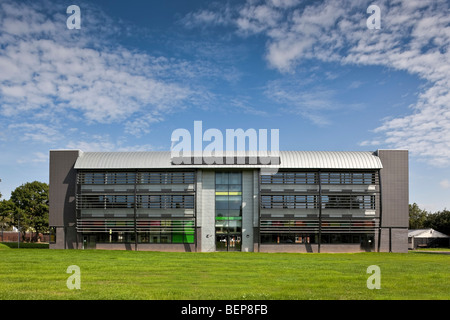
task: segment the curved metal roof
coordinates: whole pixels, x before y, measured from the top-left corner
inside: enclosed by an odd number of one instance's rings
[[[280,151],[281,161],[280,168],[313,168],[336,169],[382,169],[381,159],[372,152],[352,152],[314,151]]]
[[[328,151],[279,151],[280,165],[242,164],[214,164],[210,165],[204,164],[188,164],[176,165],[172,164],[170,151],[156,152],[152,151],[150,152],[80,152],[80,156],[75,163],[75,169],[126,169],[133,168],[140,169],[153,168],[157,169],[180,168],[230,168],[230,166],[238,168],[265,168],[318,169],[382,169],[382,164],[380,158],[373,152],[348,152],[344,151],[340,152]]]

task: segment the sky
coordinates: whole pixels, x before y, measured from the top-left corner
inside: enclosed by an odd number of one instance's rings
[[[335,0],[314,1],[292,0],[203,1],[199,0],[157,1],[116,0],[68,1],[0,1],[0,192],[5,200],[17,186],[36,180],[49,183],[49,149],[79,149],[86,151],[170,151],[172,132],[181,127],[193,132],[194,121],[202,121],[203,129],[279,129],[279,150],[332,151],[375,151],[379,149],[409,149],[410,202],[432,212],[450,208],[450,27],[449,1],[444,0],[365,1]],[[66,9],[71,5],[79,6],[79,18]],[[371,5],[379,6],[379,16],[367,8]]]

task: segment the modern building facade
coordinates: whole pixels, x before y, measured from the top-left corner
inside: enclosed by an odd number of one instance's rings
[[[232,251],[261,252],[347,252],[376,251],[408,252],[408,150],[379,150],[375,152],[328,152],[280,151],[276,173],[268,173],[265,169],[270,166],[249,161],[218,164],[174,164],[170,152],[83,152],[79,150],[50,150],[50,213],[49,220],[51,232],[50,248],[63,249],[112,249],[197,252]]]

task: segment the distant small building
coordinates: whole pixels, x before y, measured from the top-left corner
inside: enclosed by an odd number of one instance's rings
[[[408,231],[408,245],[409,249],[416,249],[422,247],[448,247],[450,244],[450,236],[442,233],[431,228],[426,229],[412,229]]]

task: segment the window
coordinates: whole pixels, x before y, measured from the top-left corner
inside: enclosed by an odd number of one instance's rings
[[[194,220],[138,220],[136,225],[137,233],[137,239],[139,243],[194,243],[195,235],[195,231]],[[77,226],[78,231],[88,234],[96,235],[97,242],[110,243],[130,243],[135,242],[135,226],[133,220],[79,220]]]
[[[321,174],[321,184],[359,184],[363,185],[378,184],[378,174],[375,172],[325,172]]]
[[[133,172],[115,172],[111,173],[106,173],[105,185],[106,184],[134,184],[136,179],[136,174]]]
[[[79,183],[84,184],[104,184],[105,182],[105,174],[100,172],[100,173],[89,172],[87,173],[81,173],[78,175]]]
[[[153,221],[138,221],[138,242],[145,243],[194,243],[195,233],[194,220],[155,220]]]
[[[318,208],[317,200],[318,196],[314,195],[261,195],[261,208],[264,209],[313,209]]]
[[[79,184],[133,184],[137,183],[142,184],[191,184],[195,182],[195,173],[190,171],[186,172],[137,172],[133,171],[131,172],[127,171],[117,172],[86,172],[82,171],[78,173],[77,179]]]
[[[133,232],[111,231],[110,232],[98,233],[95,234],[97,243],[131,243],[135,242],[135,236],[134,232]]]
[[[317,184],[317,172],[279,172],[272,175],[261,175],[261,184]]]
[[[195,182],[195,172],[186,172],[138,172],[138,183],[143,184],[191,184]]]
[[[293,234],[285,233],[270,233],[266,234],[261,234],[261,243],[264,244],[315,244],[317,240],[317,235],[313,234],[297,233]]]
[[[138,203],[137,204],[137,208],[146,209],[194,209],[194,195],[139,195],[137,198]]]
[[[322,195],[322,208],[327,209],[348,209],[371,210],[375,210],[375,196],[371,195]]]
[[[302,244],[306,245],[311,244],[317,244],[319,239],[318,234],[316,233],[265,233],[261,235],[261,244],[291,244],[295,245]],[[321,239],[321,244],[359,244],[362,246],[374,246],[374,233],[337,233],[323,234],[322,232]]]

